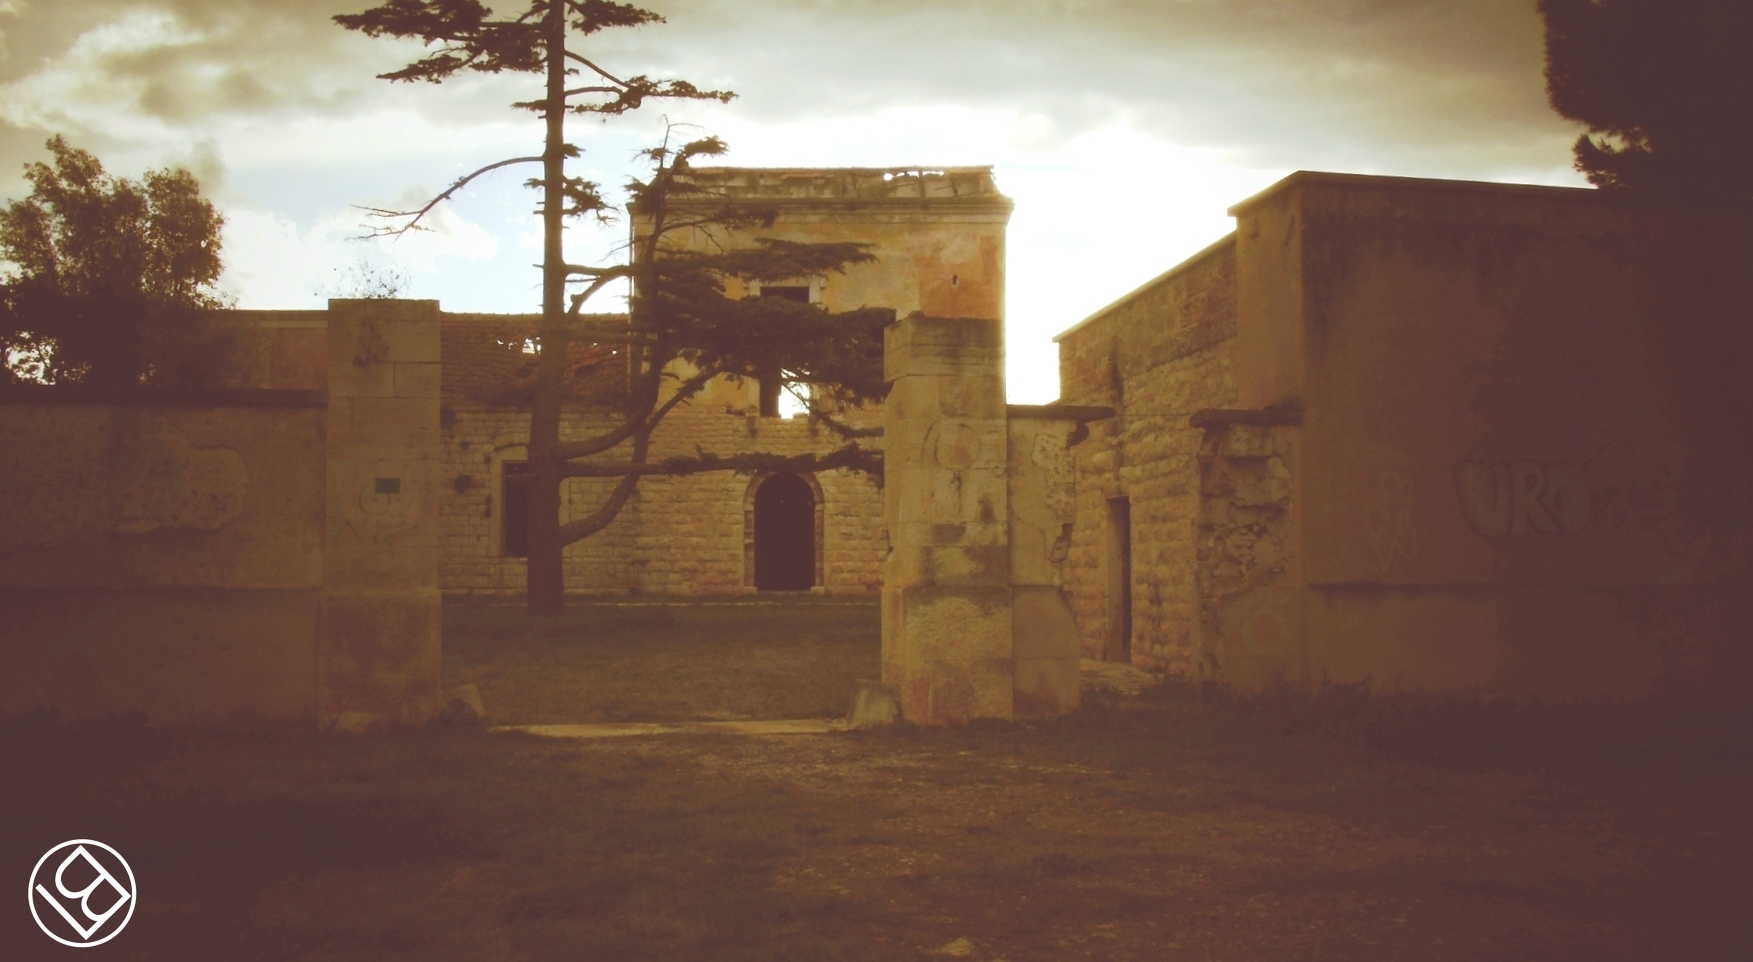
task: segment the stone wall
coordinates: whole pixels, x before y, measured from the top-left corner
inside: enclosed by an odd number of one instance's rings
[[[1078,450],[1079,505],[1069,571],[1087,651],[1114,657],[1114,541],[1100,531],[1112,498],[1131,498],[1133,661],[1242,688],[1333,683],[1563,700],[1664,698],[1721,703],[1753,695],[1753,418],[1752,292],[1744,281],[1753,241],[1746,217],[1627,204],[1599,191],[1300,173],[1235,208],[1236,235],[1060,337],[1066,401],[1119,408]]]
[[[1239,397],[1246,408],[1299,399],[1304,407],[1296,515],[1309,679],[1417,690],[1464,690],[1552,699],[1665,697],[1716,702],[1753,694],[1753,355],[1753,293],[1745,279],[1753,254],[1753,224],[1743,217],[1619,203],[1597,191],[1302,174],[1236,209],[1243,261],[1260,277],[1282,277],[1243,312]]]
[[[1297,628],[1301,620],[1295,588],[1296,552],[1294,467],[1297,463],[1300,418],[1294,413],[1209,410],[1190,419],[1203,434],[1197,468],[1199,507],[1197,518],[1195,586],[1199,604],[1194,647],[1199,656],[1197,678],[1249,689],[1273,687],[1306,677],[1306,654]]]
[[[978,718],[1013,719],[1015,674],[1009,543],[1008,434],[1003,372],[1002,327],[997,320],[929,318],[917,314],[901,320],[885,337],[885,378],[891,383],[885,411],[885,524],[892,546],[883,564],[882,681],[896,693],[902,715],[917,724],[961,723]]]
[[[1087,658],[1129,661],[1148,670],[1192,674],[1200,670],[1196,639],[1195,538],[1199,509],[1198,460],[1202,434],[1187,421],[1198,410],[1235,404],[1234,341],[1236,330],[1234,237],[1221,241],[1059,336],[1062,404],[1112,406],[1117,416],[1090,424],[1088,439],[1076,446],[1077,506],[1066,577]],[[1131,530],[1131,591],[1120,591],[1112,501],[1127,498]],[[1128,646],[1119,636],[1123,619],[1117,607],[1124,595],[1130,594],[1132,636]]]
[[[753,593],[749,522],[755,478],[743,473],[717,472],[684,477],[648,477],[609,527],[564,549],[567,591],[580,594],[642,593],[687,596]],[[525,457],[529,417],[522,411],[454,405],[445,432],[444,546],[440,577],[443,590],[459,594],[509,595],[523,592],[525,560],[504,556],[499,534],[500,463]],[[829,594],[874,594],[879,586],[882,494],[874,481],[852,471],[829,471],[814,476],[823,522],[818,549],[819,588]],[[714,409],[706,399],[676,409],[653,436],[652,459],[707,451],[723,455],[757,451],[787,455],[831,450],[837,440],[827,429],[803,419],[762,418],[740,410]],[[572,479],[567,482],[562,516],[567,519],[595,512],[615,485],[612,479]],[[615,424],[610,413],[573,410],[562,419],[563,439],[583,438],[605,431]]]
[[[267,718],[317,717],[316,654],[324,570],[325,458],[322,396],[299,391],[114,392],[50,389],[0,397],[0,575],[0,603],[7,613],[0,655],[0,716],[50,706],[73,718],[140,710],[155,721],[214,722],[243,711]]]

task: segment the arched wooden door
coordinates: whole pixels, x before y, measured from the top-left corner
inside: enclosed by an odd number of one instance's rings
[[[754,514],[754,554],[755,586],[757,590],[804,591],[814,587],[816,565],[815,522],[816,508],[814,491],[806,481],[794,474],[775,474],[763,480],[755,493]]]

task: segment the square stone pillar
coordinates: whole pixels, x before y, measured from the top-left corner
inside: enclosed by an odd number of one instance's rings
[[[439,419],[439,310],[437,301],[337,300],[329,301],[328,352],[327,485],[328,496],[322,625],[318,649],[319,715],[323,725],[352,712],[364,721],[425,722],[436,712],[439,677],[441,599],[438,588],[438,485],[442,454]]]
[[[997,320],[929,318],[915,313],[888,330],[885,346],[885,377],[891,385],[884,411],[885,509],[890,550],[883,567],[883,682],[896,693],[903,717],[917,724],[954,724],[981,718],[1012,719],[1014,673],[1007,472],[1008,448],[1001,323]]]

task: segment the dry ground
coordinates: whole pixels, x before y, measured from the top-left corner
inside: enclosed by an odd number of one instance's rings
[[[572,741],[453,728],[353,737],[280,729],[227,733],[154,730],[121,720],[71,727],[33,716],[0,723],[0,764],[16,775],[0,803],[0,861],[22,881],[40,853],[70,837],[99,838],[127,855],[141,884],[140,911],[118,939],[90,952],[114,959],[478,960],[1339,959],[1746,959],[1753,944],[1752,881],[1753,724],[1745,714],[1688,715],[1644,706],[1521,708],[1362,697],[1351,691],[1239,702],[1168,688],[1137,699],[1100,698],[1079,714],[1052,723],[784,737],[669,736]],[[71,954],[34,931],[22,900],[0,911],[4,958],[59,958]]]
[[[857,678],[878,677],[880,636],[879,606],[868,602],[791,595],[782,599],[677,604],[631,601],[571,602],[563,618],[531,619],[520,605],[446,604],[443,673],[446,687],[476,684],[495,724],[819,717],[845,713]]]

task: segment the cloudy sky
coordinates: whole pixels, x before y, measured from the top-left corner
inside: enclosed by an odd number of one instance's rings
[[[669,23],[600,35],[589,42],[608,70],[678,77],[740,93],[730,105],[662,104],[618,120],[576,122],[588,176],[616,185],[633,170],[632,153],[661,133],[663,118],[702,125],[731,142],[727,163],[755,166],[994,165],[1001,188],[1017,202],[1009,233],[1008,320],[1012,401],[1043,402],[1057,395],[1052,336],[1229,231],[1226,207],[1297,169],[1581,185],[1568,154],[1578,130],[1546,107],[1536,0],[648,0]],[[538,308],[538,228],[521,170],[494,176],[445,211],[434,232],[392,243],[361,241],[361,206],[410,205],[486,161],[539,151],[540,123],[505,106],[537,95],[533,76],[472,77],[437,86],[386,83],[373,78],[417,56],[418,48],[344,32],[328,17],[369,7],[371,0],[0,0],[0,198],[23,195],[22,163],[46,157],[42,141],[58,132],[127,176],[167,164],[191,168],[226,214],[226,284],[244,308],[311,308],[374,273],[406,276],[405,296],[440,298],[446,310],[527,311]],[[610,238],[579,235],[568,244],[578,257],[599,256]]]

